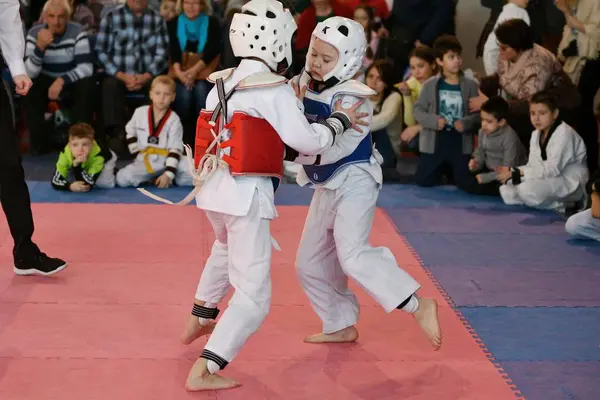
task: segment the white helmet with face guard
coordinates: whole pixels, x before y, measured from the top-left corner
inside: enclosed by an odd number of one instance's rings
[[[232,50],[236,57],[246,58],[254,57],[264,61],[274,72],[283,72],[292,64],[292,37],[297,28],[295,21],[289,10],[284,8],[281,2],[274,0],[251,0],[242,7],[242,13],[235,14],[232,20],[229,34]]]
[[[338,61],[334,68],[322,78],[325,82],[333,77],[342,82],[353,78],[362,66],[363,58],[365,54],[367,45],[365,32],[361,24],[353,20],[342,17],[331,17],[319,23],[313,31],[305,65],[305,70],[309,73],[311,69],[310,60],[310,56],[315,39],[319,39],[335,47],[339,53]]]

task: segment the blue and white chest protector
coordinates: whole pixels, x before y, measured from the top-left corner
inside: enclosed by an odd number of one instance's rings
[[[314,123],[326,120],[334,110],[334,104],[340,97],[345,95],[359,97],[365,97],[372,91],[367,86],[357,81],[349,80],[318,93],[308,89],[303,100],[305,116],[310,123]],[[348,165],[360,163],[369,163],[373,152],[372,137],[370,131],[367,131],[357,145],[353,152],[347,156],[331,164],[309,165],[303,165],[304,170],[309,180],[314,184],[324,184],[337,174],[343,168]],[[302,86],[305,79],[301,79],[300,85]],[[301,74],[302,78],[306,78],[306,74]],[[366,127],[361,127],[364,132]],[[343,140],[341,137],[335,140]]]

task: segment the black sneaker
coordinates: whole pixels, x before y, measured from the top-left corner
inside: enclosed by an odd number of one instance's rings
[[[50,258],[44,253],[40,252],[32,257],[23,258],[21,257],[16,257],[15,260],[14,272],[18,275],[36,275],[49,276],[61,271],[67,267],[67,263],[63,260],[56,258]]]

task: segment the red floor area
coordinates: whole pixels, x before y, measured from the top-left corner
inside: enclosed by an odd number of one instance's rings
[[[47,253],[65,257],[71,264],[63,273],[52,278],[16,277],[12,272],[10,255],[11,243],[5,222],[0,225],[1,260],[0,277],[0,399],[5,400],[138,400],[172,400],[192,398],[245,399],[425,399],[514,399],[514,394],[473,338],[441,296],[383,213],[378,213],[372,237],[372,244],[390,246],[401,264],[423,284],[421,295],[435,296],[440,301],[445,343],[440,353],[432,351],[409,315],[399,312],[387,315],[362,291],[357,291],[362,304],[359,342],[351,345],[309,345],[302,342],[302,336],[320,331],[320,325],[296,280],[293,262],[306,211],[304,207],[279,207],[280,217],[273,224],[273,234],[284,251],[275,254],[272,271],[274,295],[271,313],[263,326],[224,372],[245,384],[240,388],[226,392],[189,394],[182,389],[187,372],[203,347],[203,339],[187,347],[178,343],[178,336],[191,308],[193,294],[213,237],[204,215],[193,207],[182,208],[150,205],[36,204],[37,241]]]

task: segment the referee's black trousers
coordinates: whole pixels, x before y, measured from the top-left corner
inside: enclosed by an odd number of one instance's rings
[[[0,90],[0,196],[1,204],[7,220],[11,234],[14,240],[14,246],[13,255],[27,256],[38,252],[37,246],[32,242],[34,227],[29,191],[25,181],[24,171],[22,166],[15,126],[13,101],[7,85],[3,80]]]

